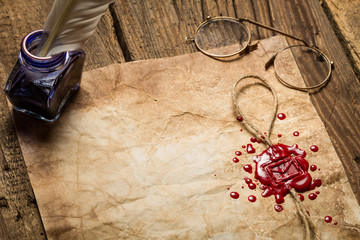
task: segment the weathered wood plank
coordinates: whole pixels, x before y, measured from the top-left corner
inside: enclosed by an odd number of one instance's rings
[[[0,91],[0,184],[0,239],[45,239],[46,237],[26,168],[21,152],[7,104],[3,91]],[[0,48],[1,57],[0,62],[0,82],[2,87],[16,60],[21,39],[28,33],[34,30],[41,28],[52,5],[52,1],[37,1],[33,0],[25,1],[17,0],[13,1],[7,0],[0,0],[0,39],[1,43]],[[113,22],[109,10],[100,22],[98,28],[93,36],[86,44],[84,49],[87,55],[87,57],[84,69],[88,70],[124,61],[123,55],[118,43],[113,27]]]

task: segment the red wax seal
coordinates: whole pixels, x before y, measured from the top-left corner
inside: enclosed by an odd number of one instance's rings
[[[297,145],[289,146],[282,144],[277,144],[270,147],[259,155],[254,157],[254,160],[256,164],[255,178],[259,180],[263,186],[264,190],[262,194],[263,197],[267,197],[273,195],[275,196],[276,203],[280,204],[280,203],[284,202],[284,196],[293,188],[298,192],[304,192],[310,189],[312,178],[308,172],[309,164],[304,158],[306,156],[306,152],[299,149]]]

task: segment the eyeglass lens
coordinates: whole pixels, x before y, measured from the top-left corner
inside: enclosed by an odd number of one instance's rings
[[[331,71],[331,65],[327,57],[317,50],[306,46],[292,46],[285,49],[278,53],[275,59],[274,66],[276,73],[282,82],[290,87],[302,89],[315,87],[319,85],[321,86],[322,82],[327,79]]]
[[[195,41],[198,48],[206,54],[216,57],[223,57],[235,55],[245,48],[249,42],[249,34],[247,30],[243,24],[236,19],[226,18],[225,19],[221,18],[217,19],[215,18],[208,21],[201,25],[196,34]]]

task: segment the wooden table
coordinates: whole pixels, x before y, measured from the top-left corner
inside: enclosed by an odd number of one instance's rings
[[[185,43],[184,37],[193,34],[196,28],[208,15],[215,16],[219,15],[237,17],[244,16],[283,30],[300,37],[324,50],[336,64],[330,83],[321,92],[311,95],[311,99],[326,128],[339,157],[343,164],[355,195],[360,203],[360,84],[318,0],[176,0],[116,0],[99,24],[96,32],[83,49],[87,54],[86,71],[111,64],[137,60],[173,56],[197,51],[194,45]],[[46,236],[16,135],[5,97],[1,90],[0,97],[0,234],[0,239],[46,239]],[[3,85],[16,60],[21,39],[29,32],[41,28],[52,5],[52,1],[40,0],[0,0],[0,51],[1,55],[0,66],[1,85]],[[252,26],[250,27],[254,39],[261,39],[273,36],[272,32]]]

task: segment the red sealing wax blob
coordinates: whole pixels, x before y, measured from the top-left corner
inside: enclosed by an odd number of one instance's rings
[[[251,174],[252,174],[252,166],[249,164],[247,164],[243,166],[243,169],[247,172]]]
[[[283,209],[282,205],[275,205],[274,208],[277,212],[281,212]]]
[[[299,132],[297,131],[296,131],[292,134],[295,136],[299,136]]]
[[[237,192],[231,192],[230,195],[233,199],[238,199],[239,197],[239,193]]]
[[[262,194],[263,197],[268,197],[274,194],[276,203],[280,204],[284,202],[284,198],[292,188],[299,192],[303,192],[308,191],[312,184],[312,178],[308,171],[309,167],[309,163],[305,160],[306,152],[298,148],[298,145],[288,146],[280,143],[270,147],[259,155],[254,157],[254,160],[256,164],[255,178],[259,180],[263,186],[264,190]],[[313,184],[314,187],[320,184],[318,182]]]
[[[249,189],[253,190],[256,189],[256,185],[253,183],[249,183],[248,185]]]
[[[286,117],[287,116],[283,113],[279,113],[277,116],[279,120],[284,120]]]
[[[246,150],[248,154],[255,153],[256,150],[255,149],[252,144],[247,144]]]
[[[320,149],[315,145],[311,145],[313,146],[310,146],[310,150],[314,152],[316,152]]]
[[[249,201],[251,202],[255,202],[257,198],[253,195],[250,195],[248,198]]]
[[[240,122],[244,121],[243,120],[243,117],[239,116],[238,115],[236,119]]]
[[[330,216],[326,216],[324,219],[324,220],[326,223],[330,223],[332,221],[332,217]]]
[[[251,179],[247,177],[244,178],[244,179],[247,184],[248,184],[252,183],[252,179]]]
[[[311,165],[310,168],[311,171],[315,171],[317,168],[317,166],[315,165]]]
[[[300,200],[300,201],[304,201],[304,196],[302,194],[298,194],[298,196]]]
[[[236,150],[235,155],[240,156],[242,155],[242,152],[238,151],[237,152]]]
[[[233,160],[234,163],[238,163],[239,161],[240,160],[236,157],[234,157]]]
[[[253,143],[256,143],[258,141],[256,137],[251,137],[250,141]]]

